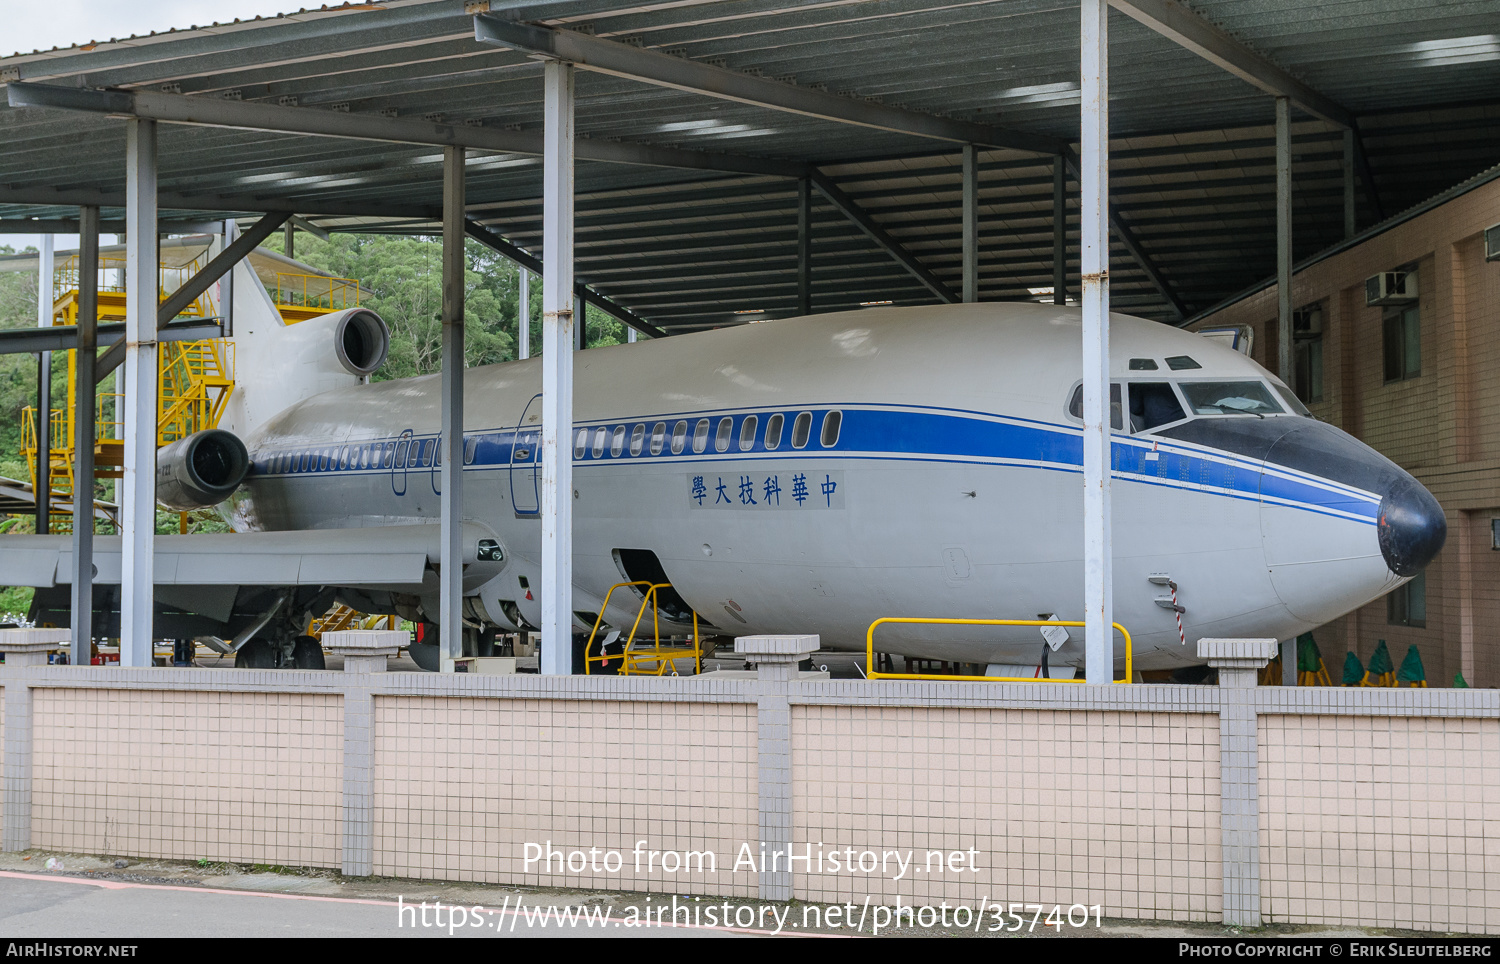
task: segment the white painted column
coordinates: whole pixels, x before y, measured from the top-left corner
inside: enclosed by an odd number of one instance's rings
[[[121,503],[122,537],[121,665],[125,667],[149,667],[153,656],[154,537],[158,367],[157,348],[157,308],[159,300],[157,210],[157,141],[155,120],[127,120],[126,176],[126,357],[120,369],[126,380],[122,419],[125,441]]]
[[[529,273],[525,267],[518,267],[518,274],[518,359],[528,359],[530,355],[530,294]]]
[[[463,498],[464,351],[465,339],[464,297],[465,253],[465,149],[448,145],[444,150],[441,340],[441,435],[439,444],[440,470],[440,604],[439,623],[443,672],[453,672],[454,660],[462,655],[463,628],[462,607],[463,548],[462,543]]]
[[[71,663],[76,666],[89,666],[93,635],[94,501],[96,413],[97,302],[100,210],[98,206],[85,205],[80,208],[79,231],[77,341],[73,406],[74,429],[72,571],[70,601]]]
[[[573,350],[575,334],[573,267],[574,203],[574,66],[550,60],[544,64],[544,108],[545,116],[543,181],[544,200],[543,303],[543,367],[541,525],[541,674],[570,675],[572,668],[572,539],[573,495],[571,436],[573,417]]]
[[[627,326],[627,343],[632,344],[636,343],[638,339],[638,332],[633,328]]]
[[[1081,119],[1080,212],[1082,296],[1084,519],[1084,586],[1087,684],[1107,684],[1113,680],[1112,569],[1109,397],[1108,154],[1107,0],[1081,0]]]

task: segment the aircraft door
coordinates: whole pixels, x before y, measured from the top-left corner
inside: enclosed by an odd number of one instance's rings
[[[406,464],[411,452],[415,448],[412,430],[408,429],[401,433],[396,442],[393,460],[391,464],[391,481],[393,492],[396,496],[405,496],[407,489]]]
[[[542,395],[538,393],[531,398],[523,410],[513,433],[509,470],[511,498],[516,517],[524,518],[539,518],[540,420],[531,421],[540,411]]]

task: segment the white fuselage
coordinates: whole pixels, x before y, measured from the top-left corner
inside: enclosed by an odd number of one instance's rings
[[[1026,304],[979,304],[933,308],[884,308],[752,325],[575,353],[574,504],[574,611],[596,614],[608,588],[629,578],[615,549],[650,550],[681,597],[723,634],[818,633],[826,647],[863,649],[869,623],[882,616],[1081,619],[1082,605],[1081,423],[1068,412],[1081,367],[1078,310]],[[1375,528],[1382,494],[1249,455],[1158,434],[1175,426],[1212,422],[1264,431],[1307,423],[1304,414],[1193,413],[1180,384],[1255,380],[1282,409],[1292,408],[1275,379],[1249,359],[1195,334],[1115,314],[1111,334],[1113,379],[1173,386],[1185,417],[1144,431],[1115,433],[1113,478],[1114,616],[1132,635],[1138,668],[1198,663],[1193,640],[1204,637],[1290,637],[1366,603],[1402,582],[1385,564]],[[349,387],[306,399],[274,417],[247,440],[255,467],[233,509],[237,526],[248,529],[347,528],[431,521],[439,512],[437,375]],[[541,363],[534,359],[467,371],[463,515],[494,530],[509,559],[502,573],[477,591],[476,611],[507,628],[506,604],[532,625],[540,624],[538,481]],[[975,663],[1036,664],[1043,644],[1036,628],[883,627],[877,649]],[[1083,632],[1076,628],[1050,662],[1077,666],[1084,656]],[[604,619],[617,626],[634,618],[638,599],[618,591]],[[1184,625],[1157,599],[1171,596],[1163,580],[1175,581]],[[808,439],[794,438],[803,412],[811,413]]]

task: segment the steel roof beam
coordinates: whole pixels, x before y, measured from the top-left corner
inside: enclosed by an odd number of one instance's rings
[[[1303,110],[1344,127],[1355,127],[1355,117],[1351,111],[1307,85],[1263,55],[1249,48],[1225,31],[1174,0],[1108,0],[1111,6],[1154,31],[1269,94],[1288,97]]]
[[[472,219],[465,221],[465,234],[535,274],[541,275],[543,265],[540,259]],[[586,304],[590,304],[604,311],[630,327],[654,338],[666,336],[666,332],[644,320],[639,315],[587,286],[580,286],[580,292]]]
[[[1116,237],[1125,247],[1137,264],[1180,317],[1185,317],[1188,313],[1185,305],[1141,246],[1133,230],[1118,217],[1115,204],[1111,203],[1108,208],[1109,225]],[[1072,177],[1080,181],[1078,156],[1070,147],[1061,153]]]
[[[1060,154],[1063,145],[1060,139],[1008,130],[840,96],[810,87],[802,87],[615,41],[539,25],[513,22],[486,15],[474,16],[475,40],[567,61],[583,69],[660,86],[846,124],[960,144],[972,143],[993,147],[1019,149],[1044,154]]]
[[[907,251],[905,247],[876,222],[826,176],[815,169],[810,177],[812,184],[836,209],[857,226],[895,261],[945,303],[958,303],[960,299],[950,288]]]
[[[1355,132],[1356,161],[1366,194],[1379,219],[1383,219],[1383,206],[1375,186],[1356,116],[1353,112],[1299,80],[1267,57],[1250,49],[1221,28],[1204,19],[1176,0],[1108,0],[1110,5],[1133,19],[1269,94],[1287,98],[1302,110]]]
[[[439,146],[461,146],[469,149],[541,156],[544,138],[539,134],[403,118],[397,118],[146,91],[93,90],[13,82],[6,87],[9,106],[47,108],[192,125]],[[788,177],[801,177],[806,166],[784,161],[581,138],[576,141],[576,156],[581,160],[660,167]]]

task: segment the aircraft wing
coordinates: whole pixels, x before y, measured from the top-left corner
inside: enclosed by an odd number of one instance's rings
[[[356,586],[391,589],[421,587],[429,563],[436,564],[439,557],[438,525],[417,525],[351,529],[154,536],[156,585]],[[47,587],[71,584],[72,556],[71,535],[0,535],[0,585]],[[121,581],[121,536],[95,536],[94,549],[95,583],[118,585]]]

